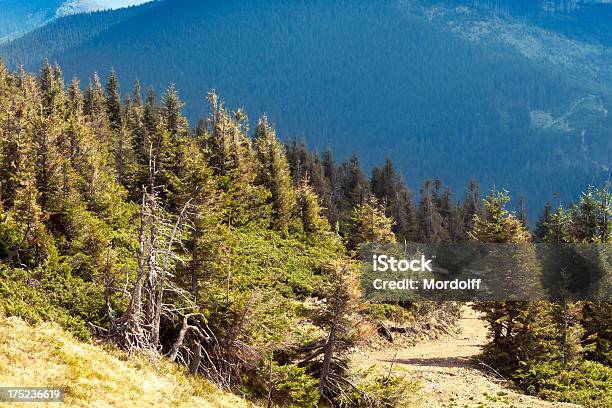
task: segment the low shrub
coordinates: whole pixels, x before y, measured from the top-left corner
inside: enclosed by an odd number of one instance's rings
[[[588,408],[606,408],[612,406],[612,368],[596,362],[585,361],[572,365],[565,365],[560,361],[531,364],[522,364],[522,368],[515,373],[514,379],[526,392],[551,401],[568,402],[582,405]]]

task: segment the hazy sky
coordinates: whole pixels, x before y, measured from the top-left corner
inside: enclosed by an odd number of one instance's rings
[[[137,4],[141,4],[146,2],[150,0],[98,0],[95,2],[103,6],[111,8],[123,7]]]

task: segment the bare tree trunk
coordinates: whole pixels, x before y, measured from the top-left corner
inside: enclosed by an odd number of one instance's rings
[[[199,264],[198,252],[197,243],[197,237],[200,232],[198,229],[195,229],[193,233],[194,236],[191,250],[192,254],[192,258],[190,267],[191,271],[191,293],[193,297],[193,301],[197,304],[198,298],[198,292],[199,288],[197,272]]]
[[[322,398],[324,395],[325,387],[326,387],[330,371],[333,354],[335,345],[338,322],[339,314],[340,316],[341,306],[339,301],[337,301],[334,310],[334,318],[331,326],[329,335],[324,348],[324,355],[319,384],[319,394]]]
[[[229,250],[228,250],[226,254],[227,262],[227,266],[226,287],[226,301],[229,302],[229,296],[231,283],[232,269],[231,258]]]
[[[142,292],[146,274],[145,273],[145,239],[144,235],[145,231],[145,197],[146,191],[143,187],[143,195],[141,207],[139,237],[138,239],[139,247],[137,255],[138,270],[134,288],[133,289],[130,303],[126,313],[127,317],[128,325],[136,329],[140,330],[140,328],[142,317]]]
[[[149,215],[151,221],[149,224],[149,232],[148,271],[147,289],[148,293],[146,303],[146,311],[147,323],[149,324],[154,320],[155,310],[155,306],[154,302],[156,289],[157,271],[157,255],[156,250],[157,246],[158,232],[156,215],[157,211],[157,204],[155,198],[155,193],[156,159],[153,154],[153,143],[149,147],[149,183],[150,195],[145,195],[149,202],[147,203]]]
[[[325,389],[327,385],[330,372],[333,355],[335,347],[336,339],[338,328],[342,314],[344,311],[344,303],[341,294],[344,285],[343,276],[343,271],[340,271],[338,279],[336,283],[334,304],[333,317],[328,338],[324,347],[324,354],[319,384],[319,394],[321,398],[325,398]]]
[[[172,252],[172,248],[174,245],[177,233],[181,226],[185,213],[191,201],[190,199],[183,208],[173,228],[166,250],[164,261],[157,286],[157,290],[155,304],[155,314],[152,327],[152,341],[155,348],[159,348],[159,335],[161,318],[161,314],[163,306],[163,298],[168,270],[170,256]]]
[[[195,348],[193,352],[194,354],[193,358],[190,364],[189,370],[192,375],[196,375],[199,369],[201,363],[202,355],[202,346],[200,342],[198,341],[195,346]]]
[[[198,313],[191,313],[184,316],[182,326],[180,331],[172,347],[168,357],[170,361],[175,361],[182,346],[186,335],[189,330],[196,331],[202,338],[202,333],[196,326],[192,326],[188,324],[189,318],[196,316],[202,316]],[[200,344],[198,341],[198,345]]]

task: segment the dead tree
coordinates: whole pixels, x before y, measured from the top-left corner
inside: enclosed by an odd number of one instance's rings
[[[157,290],[155,296],[155,311],[152,326],[152,343],[155,348],[159,348],[159,335],[161,318],[163,307],[163,302],[164,292],[166,289],[167,279],[170,274],[169,268],[172,261],[176,259],[176,255],[173,251],[173,247],[177,239],[177,235],[182,227],[185,219],[187,209],[189,208],[191,201],[189,199],[181,211],[175,223],[168,239],[164,255],[163,263],[159,272],[159,278],[157,286]]]
[[[170,320],[177,317],[193,316],[184,314],[184,310],[194,309],[194,304],[187,292],[181,289],[173,280],[175,267],[182,261],[178,253],[183,250],[183,235],[190,227],[191,199],[184,205],[179,215],[175,219],[163,209],[158,193],[159,187],[155,185],[155,161],[152,157],[149,168],[150,180],[149,187],[143,187],[143,192],[139,217],[140,224],[138,237],[137,270],[134,286],[129,293],[130,300],[128,311],[111,327],[110,334],[119,345],[129,350],[136,349],[147,349],[157,352],[161,351],[160,336],[160,328],[163,316]],[[165,294],[174,294],[174,301],[169,304],[164,303]],[[177,345],[181,348],[184,338]],[[183,304],[182,308],[176,304]]]
[[[329,333],[323,349],[323,361],[319,381],[319,395],[323,398],[327,398],[326,390],[327,390],[330,371],[333,356],[336,343],[336,339],[339,325],[345,308],[346,299],[343,295],[344,289],[344,268],[341,268],[333,278],[333,310]]]
[[[197,316],[203,316],[199,313],[191,313],[184,316],[182,326],[178,336],[174,342],[169,354],[168,357],[170,361],[174,361],[177,359],[180,349],[183,345],[186,335],[188,331],[192,331],[196,333],[200,338],[204,338],[205,336],[197,326],[191,325],[188,324],[189,318]]]

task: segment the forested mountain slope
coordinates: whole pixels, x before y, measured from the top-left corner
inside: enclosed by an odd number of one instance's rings
[[[279,124],[280,135],[303,138],[319,149],[330,147],[342,158],[357,150],[369,169],[376,158],[389,153],[402,166],[401,170],[410,182],[421,181],[425,176],[438,175],[458,190],[474,175],[487,187],[494,184],[529,196],[532,217],[555,192],[563,199],[574,199],[582,186],[607,177],[610,160],[610,132],[612,122],[607,114],[609,101],[607,91],[591,81],[568,75],[564,68],[528,58],[511,46],[493,41],[483,43],[466,39],[443,24],[427,18],[427,9],[414,2],[318,1],[304,3],[240,0],[223,2],[184,0],[166,0],[117,23],[100,24],[101,15],[61,20],[46,28],[0,49],[0,53],[12,67],[21,62],[34,69],[45,56],[62,64],[68,77],[88,77],[94,69],[106,74],[112,66],[123,73],[125,88],[139,78],[145,87],[175,82],[187,101],[187,115],[192,118],[200,116],[205,108],[200,96],[213,86],[232,103],[240,103],[256,115],[266,110],[271,121]]]
[[[497,17],[503,17],[517,18],[547,29],[561,33],[570,38],[612,46],[612,33],[609,29],[612,16],[612,2],[605,0],[463,0],[443,0],[442,4],[454,8],[468,6]],[[439,0],[428,1],[432,5],[440,4]]]
[[[94,13],[83,13],[67,16],[53,21],[41,28],[35,29],[23,38],[3,45],[4,54],[10,57],[14,64],[21,64],[25,66],[34,65],[41,61],[39,55],[51,55],[76,46],[110,28],[138,14],[146,11],[151,5],[144,4],[143,6],[101,11]]]
[[[99,4],[92,0],[36,0],[32,1],[12,0],[0,0],[0,42],[16,37],[38,27],[42,26],[56,17],[77,13],[97,10],[103,7]]]

